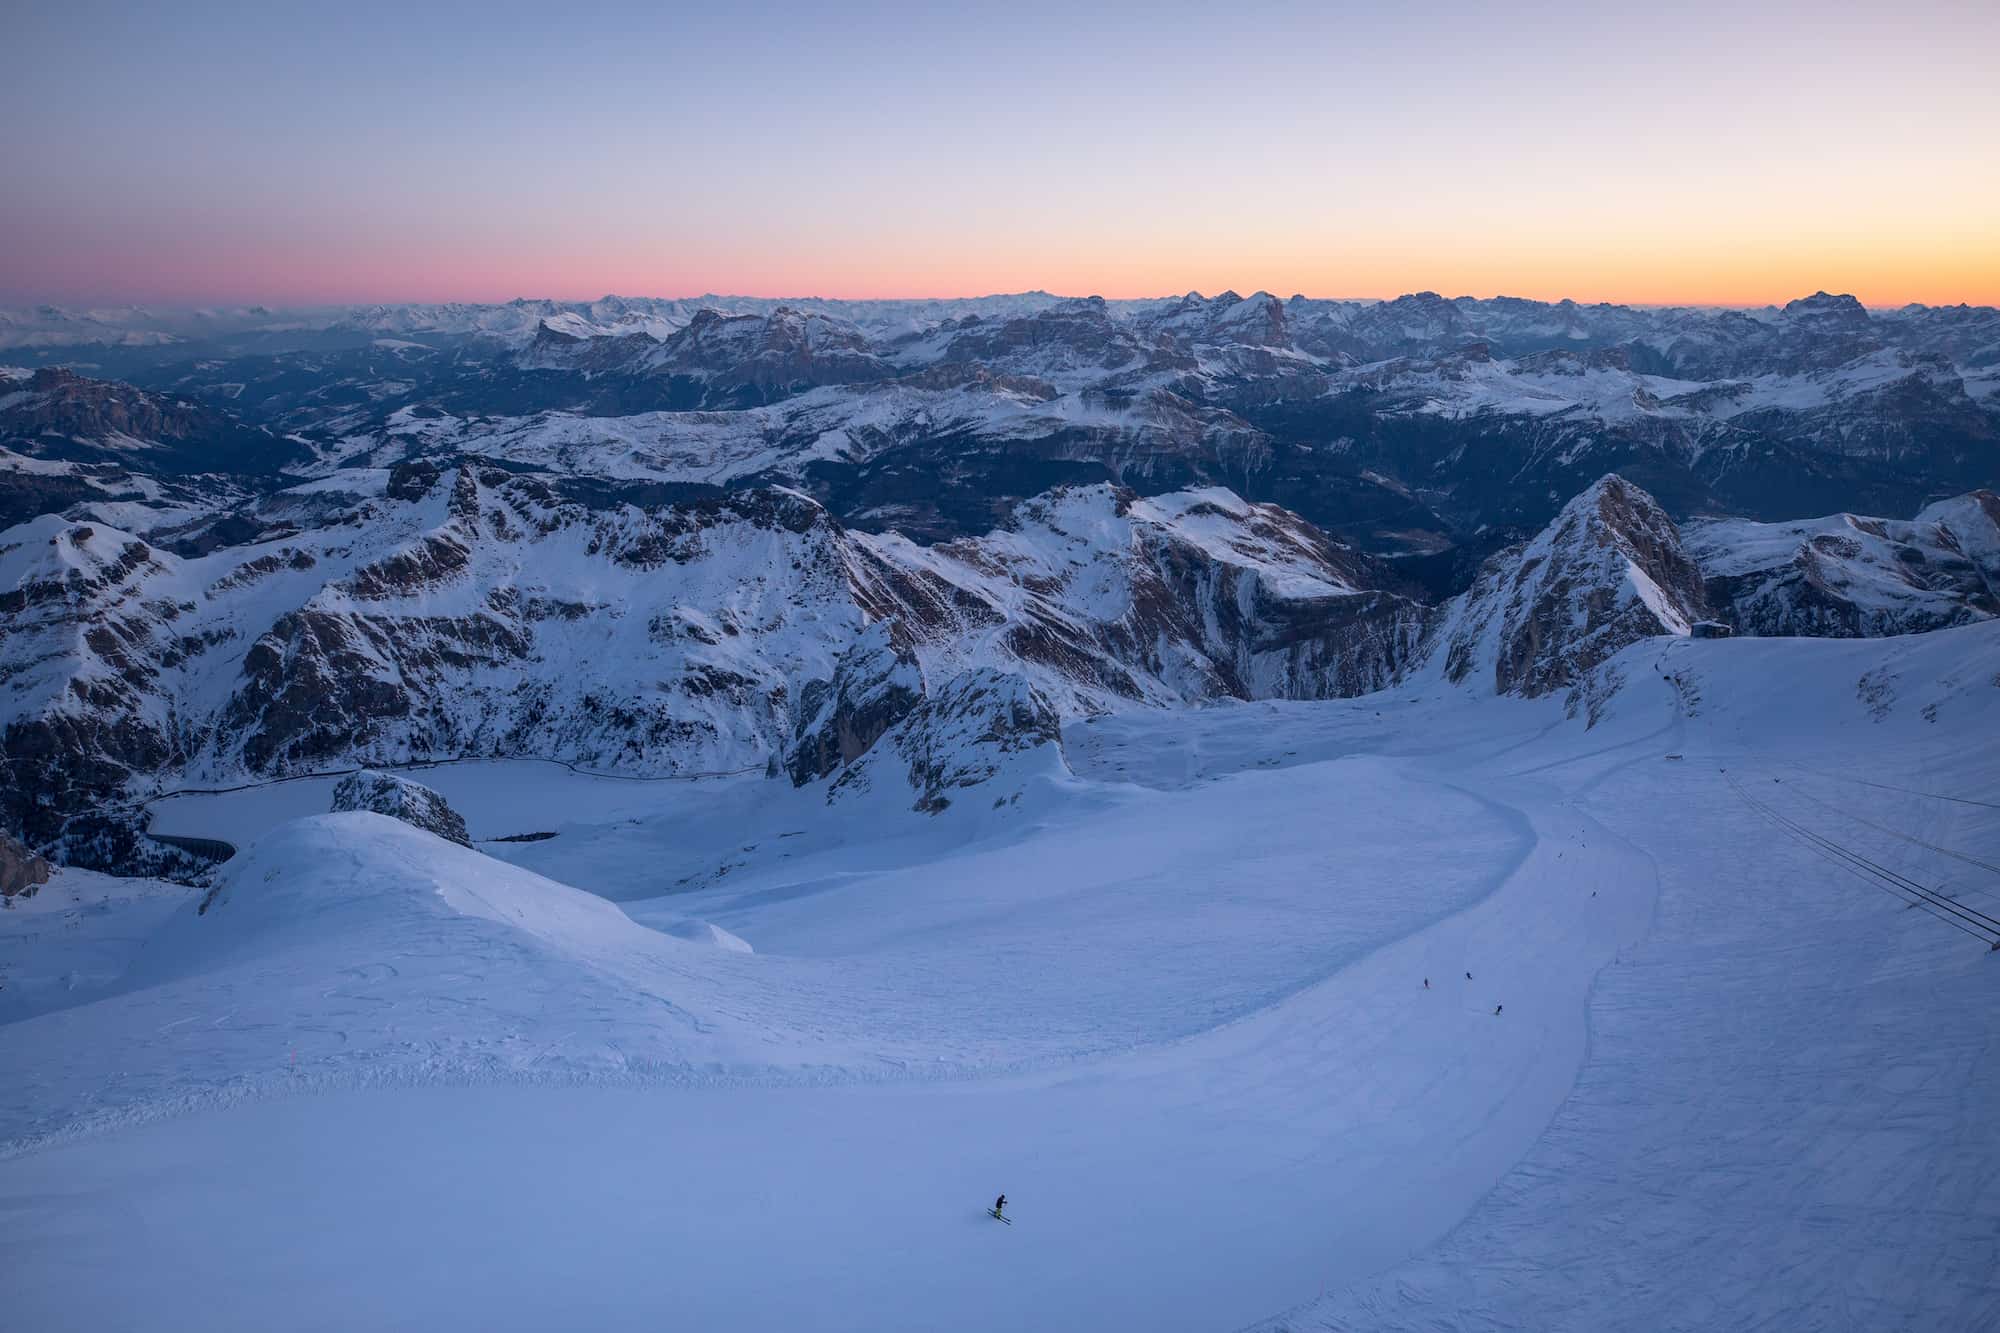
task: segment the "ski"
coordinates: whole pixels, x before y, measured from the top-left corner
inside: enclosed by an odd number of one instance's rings
[[[1011,1226],[1013,1220],[994,1210],[988,1209],[988,1215]]]

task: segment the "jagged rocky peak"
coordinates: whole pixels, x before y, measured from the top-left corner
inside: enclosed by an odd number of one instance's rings
[[[912,810],[939,814],[974,788],[987,787],[980,795],[996,808],[1018,803],[1029,781],[1037,777],[1055,777],[1068,772],[1061,755],[1061,722],[1053,703],[1026,678],[985,667],[959,673],[912,709],[902,721],[835,781],[827,794],[830,803],[872,792],[887,800],[913,794]]]
[[[581,343],[585,339],[579,334],[557,329],[546,320],[538,321],[530,347],[566,347]]]
[[[1259,291],[1246,298],[1227,290],[1212,299],[1193,293],[1164,307],[1144,321],[1153,328],[1191,344],[1223,344],[1238,343],[1271,347],[1288,347],[1292,341],[1284,304],[1267,292]]]
[[[726,315],[704,307],[686,326],[666,339],[661,352],[663,364],[678,370],[700,368],[715,372],[735,372],[747,379],[787,371],[805,380],[828,382],[871,375],[885,370],[862,331],[847,321],[781,306],[764,315]],[[753,362],[763,365],[760,373],[747,369]]]
[[[1864,328],[1870,323],[1870,315],[1857,298],[1849,294],[1830,294],[1822,290],[1810,296],[1793,300],[1784,306],[1783,315],[1794,320],[1808,321],[1825,328]]]
[[[1688,635],[1695,622],[1711,618],[1702,576],[1672,520],[1646,491],[1612,473],[1573,499],[1533,541],[1495,556],[1483,568],[1473,586],[1445,609],[1435,650],[1443,651],[1443,672],[1451,681],[1488,680],[1496,693],[1533,697],[1579,686],[1596,666],[1631,643],[1661,634]]]
[[[812,782],[859,758],[886,732],[923,700],[923,672],[914,654],[898,640],[890,622],[878,621],[864,629],[840,660],[830,681],[811,681],[801,690],[799,723],[780,765],[796,786]]]
[[[375,770],[363,770],[346,776],[334,789],[331,812],[364,811],[389,816],[464,846],[471,845],[464,820],[439,793],[407,778]]]
[[[954,362],[977,361],[1004,372],[1038,374],[1086,371],[1102,372],[1126,367],[1142,359],[1138,344],[1130,332],[1115,322],[1101,296],[1061,301],[1045,309],[993,323],[986,320],[968,325],[949,340],[942,358]]]

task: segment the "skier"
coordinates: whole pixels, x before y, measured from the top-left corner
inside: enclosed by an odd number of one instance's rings
[[[1429,980],[1426,976],[1423,982],[1423,987],[1427,990],[1431,988]]]
[[[1468,981],[1473,979],[1472,975],[1468,970],[1465,974],[1466,978]]]
[[[1006,1202],[1006,1196],[1004,1194],[999,1195],[993,1207],[993,1212],[996,1217],[1004,1217],[1004,1206]]]
[[[1500,1016],[1503,1006],[1496,1004],[1496,1008],[1494,1012],[1494,1016]]]

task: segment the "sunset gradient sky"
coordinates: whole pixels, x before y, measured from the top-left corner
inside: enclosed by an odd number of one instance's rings
[[[298,303],[630,295],[950,296],[1033,289],[1123,297],[1225,289],[1376,297],[1414,290],[1655,303],[1767,303],[1826,287],[1874,304],[2000,302],[2000,4],[1929,0],[1874,6],[1744,3],[1688,6],[1423,4],[957,5],[296,4],[32,4],[10,8],[0,55],[7,186],[0,194],[0,302]]]

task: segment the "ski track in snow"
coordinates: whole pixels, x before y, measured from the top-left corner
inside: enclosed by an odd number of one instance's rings
[[[0,1071],[45,1079],[5,1107],[16,1128],[101,1098],[107,1055],[143,1083],[149,1051],[235,1073],[299,1040],[285,1013],[313,1008],[319,1042],[432,1041],[435,1062],[375,1048],[356,1072],[316,1046],[298,1082],[335,1089],[120,1127],[0,1160],[0,1215],[16,1238],[0,1301],[30,1326],[285,1327],[1238,1328],[1298,1300],[1264,1328],[1987,1328],[2000,1321],[2000,1166],[1990,1115],[2000,1103],[1999,957],[1813,855],[1739,798],[1733,780],[1867,856],[1999,915],[2000,880],[1934,849],[2000,862],[2000,829],[1977,804],[1995,795],[2000,637],[1981,627],[1905,641],[1641,645],[1627,655],[1631,686],[1599,729],[1554,723],[1549,706],[1394,695],[1323,705],[1256,705],[1115,717],[1073,727],[1066,746],[1079,779],[1022,821],[870,839],[784,799],[725,826],[715,817],[749,787],[686,796],[681,812],[573,821],[552,841],[503,847],[510,859],[610,891],[619,875],[702,887],[628,903],[641,923],[712,919],[760,952],[660,952],[681,978],[671,1043],[615,987],[530,997],[513,1022],[553,1058],[484,1067],[447,1048],[456,1028],[493,1020],[452,999],[467,990],[500,1009],[523,943],[452,963],[429,1027],[368,1015],[444,958],[352,958],[312,995],[274,1006],[260,973],[212,972],[199,991],[99,989],[66,1009],[43,997],[0,1030]],[[754,1028],[785,1044],[724,1069],[726,1085],[646,1090],[531,1085],[591,1075],[566,1052],[719,1049]],[[116,1117],[218,1096],[163,1069]],[[1856,700],[1854,680],[1881,669],[1903,684],[1885,717]],[[1703,677],[1699,707],[1654,674],[1661,665]],[[339,1090],[342,1081],[442,1078],[461,1085]],[[1004,1188],[1018,1225],[999,1229],[981,1211]],[[45,1080],[52,1050],[69,1044],[68,1082]],[[696,876],[735,849],[733,872]]]

